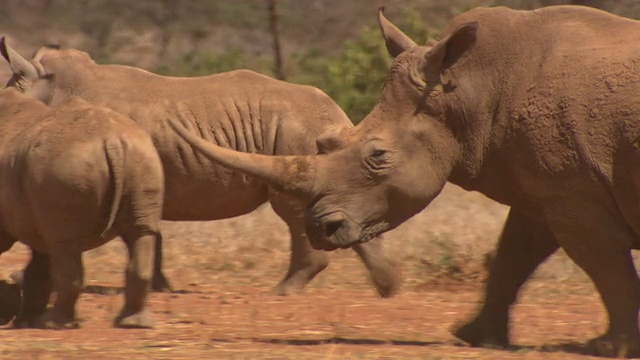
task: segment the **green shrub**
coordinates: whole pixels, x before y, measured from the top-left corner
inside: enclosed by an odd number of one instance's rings
[[[224,72],[242,68],[246,69],[250,69],[267,75],[272,76],[270,58],[265,56],[251,57],[247,56],[245,52],[238,48],[231,48],[225,52],[219,53],[205,53],[197,54],[191,53],[182,57],[178,62],[162,66],[155,71],[161,74],[179,76],[200,76]]]
[[[293,73],[289,77],[290,81],[312,85],[318,87],[329,94],[343,109],[354,123],[358,123],[369,113],[376,103],[379,96],[392,60],[386,50],[383,39],[377,26],[365,26],[356,38],[345,42],[343,51],[339,55],[333,56],[325,56],[321,50],[315,49],[302,54],[295,55],[292,60]],[[404,15],[404,20],[400,25],[407,34],[419,44],[424,44],[427,39],[427,29],[419,15],[418,11],[407,10]]]
[[[361,121],[373,108],[379,96],[392,60],[385,47],[383,39],[377,26],[364,26],[356,38],[345,41],[342,51],[335,55],[328,55],[320,49],[313,49],[293,55],[285,61],[288,81],[316,86],[324,91],[340,105],[354,123]],[[273,59],[269,56],[250,57],[239,48],[233,48],[221,53],[191,54],[186,55],[178,62],[163,66],[155,71],[167,75],[194,76],[223,72],[239,68],[247,68],[273,77]],[[425,44],[428,34],[426,26],[418,11],[406,9],[400,27],[419,44]]]

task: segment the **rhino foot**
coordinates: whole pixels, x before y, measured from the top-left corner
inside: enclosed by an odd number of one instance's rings
[[[394,296],[399,292],[401,285],[401,278],[396,265],[385,256],[384,249],[381,242],[382,238],[379,237],[368,242],[354,245],[353,250],[357,253],[369,272],[370,278],[374,285],[380,297],[387,298]]]
[[[14,284],[18,285],[19,287],[23,287],[24,281],[24,272],[22,271],[15,271],[17,272],[13,272],[9,275]]]
[[[502,324],[498,324],[494,321],[484,321],[479,317],[463,325],[454,327],[453,335],[474,347],[499,348],[505,348],[509,347],[508,332],[508,327],[506,323]]]
[[[80,328],[80,323],[75,317],[71,316],[66,316],[55,311],[56,310],[52,310],[45,313],[36,323],[36,327],[44,329],[76,329]]]
[[[387,268],[377,269],[371,273],[371,277],[375,287],[380,297],[385,298],[389,298],[394,296],[400,291],[401,285],[401,278],[397,272],[391,267]]]
[[[633,358],[640,357],[640,338],[636,338],[633,340],[629,340],[627,336],[623,335],[614,335],[606,334],[597,338],[590,340],[587,345],[589,352],[605,357],[622,358]]]
[[[124,328],[147,328],[147,329],[155,327],[155,324],[153,320],[146,311],[143,311],[128,315],[124,312],[115,319],[114,324],[115,327]]]
[[[80,324],[77,320],[65,321],[61,321],[63,322],[52,320],[51,319],[46,321],[41,322],[38,326],[38,328],[47,329],[61,330],[64,329],[78,329],[80,328]]]
[[[303,288],[304,287],[297,287],[287,286],[284,284],[279,284],[279,285],[271,289],[269,293],[270,295],[283,296],[288,296],[293,294],[302,292]]]
[[[13,328],[20,329],[34,328],[39,329],[76,329],[81,327],[78,320],[61,316],[51,311],[39,317],[23,316],[18,316],[12,323]]]
[[[13,320],[12,325],[11,323],[12,328],[19,329],[25,329],[42,328],[42,324],[41,320],[44,316],[42,314],[36,315],[20,313]]]
[[[294,258],[291,263],[289,271],[283,280],[269,292],[273,295],[286,296],[302,292],[305,287],[314,277],[328,266],[329,262],[326,254],[320,253],[313,253],[313,256],[307,256],[304,262],[297,258]]]
[[[163,273],[154,273],[154,275],[152,279],[151,287],[152,291],[157,292],[161,292],[172,293],[173,291],[172,287],[169,282],[167,278],[165,277]]]
[[[0,326],[3,326],[8,324],[13,318],[5,317],[0,317]]]
[[[13,320],[13,321],[11,325],[12,328],[17,329],[27,329],[40,328],[38,320],[23,318],[18,317]]]

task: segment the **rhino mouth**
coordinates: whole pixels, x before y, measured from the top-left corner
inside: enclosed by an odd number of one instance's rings
[[[390,229],[390,225],[385,222],[381,222],[365,227],[361,232],[361,236],[357,243],[365,243],[378,236]]]
[[[389,225],[385,222],[381,222],[366,226],[363,226],[351,220],[343,214],[339,213],[334,213],[313,220],[307,224],[307,231],[311,244],[314,249],[319,249],[331,251],[338,249],[346,249],[353,245],[367,242],[389,229]]]
[[[319,250],[332,251],[341,248],[349,247],[349,245],[343,246],[341,241],[336,241],[340,233],[344,231],[344,217],[338,213],[334,213],[321,216],[315,216],[307,214],[305,217],[305,225],[307,234],[311,245],[314,249]]]

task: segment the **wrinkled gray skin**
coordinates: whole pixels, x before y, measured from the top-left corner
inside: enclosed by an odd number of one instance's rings
[[[225,165],[259,177],[309,203],[307,234],[316,246],[331,249],[366,241],[383,232],[394,228],[427,206],[439,193],[447,181],[481,193],[511,207],[490,271],[483,305],[475,318],[454,332],[457,337],[475,346],[508,346],[509,308],[515,302],[519,289],[539,264],[560,247],[592,278],[610,317],[606,333],[588,344],[593,351],[608,356],[640,356],[638,313],[640,305],[640,282],[631,255],[631,249],[640,249],[640,80],[640,23],[586,7],[559,6],[530,11],[516,11],[501,7],[476,9],[453,18],[440,41],[426,46],[418,46],[380,14],[380,24],[389,53],[395,58],[377,106],[357,127],[319,137],[320,156],[268,157],[228,152],[195,136],[185,123],[172,122],[173,129],[208,156]]]
[[[52,108],[13,89],[1,89],[0,94],[0,254],[6,251],[18,240],[32,249],[32,260],[25,271],[23,303],[13,323],[17,327],[72,328],[78,326],[75,305],[83,284],[82,252],[95,248],[119,236],[127,246],[129,257],[126,269],[125,304],[114,322],[117,327],[149,328],[154,324],[145,309],[153,268],[154,244],[159,231],[164,189],[164,181],[161,161],[149,136],[133,122],[112,111],[92,106],[77,98],[72,98]],[[4,323],[11,320],[20,301],[19,289],[14,283],[0,286],[0,321]],[[45,311],[52,289],[58,293],[53,307]],[[41,94],[36,87],[34,95]]]
[[[264,154],[313,154],[317,152],[315,139],[328,129],[351,128],[352,124],[341,109],[325,94],[316,88],[286,83],[246,70],[242,70],[202,77],[186,78],[160,76],[137,68],[115,65],[98,65],[85,53],[74,49],[60,50],[45,47],[39,50],[31,61],[26,61],[3,42],[0,47],[15,74],[8,85],[28,90],[33,80],[46,73],[56,75],[50,104],[55,105],[72,96],[77,96],[92,104],[103,106],[125,115],[136,122],[150,134],[162,159],[166,181],[166,192],[163,213],[164,220],[212,220],[228,218],[251,212],[266,201],[270,201],[275,212],[289,227],[291,238],[291,254],[289,271],[273,293],[284,295],[302,289],[312,278],[326,267],[329,261],[326,253],[312,248],[305,233],[302,206],[299,201],[269,188],[258,180],[213,164],[203,156],[196,153],[167,126],[167,119],[185,119],[207,139],[234,150]],[[380,239],[367,244],[357,244],[353,247],[368,269],[379,294],[384,297],[392,296],[399,289],[400,279],[391,263],[385,257]],[[157,243],[153,288],[157,290],[169,289],[169,285],[161,271],[162,253],[162,240]]]

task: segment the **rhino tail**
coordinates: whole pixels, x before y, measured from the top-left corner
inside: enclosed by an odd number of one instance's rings
[[[113,138],[109,138],[104,142],[104,146],[110,175],[113,185],[113,197],[107,223],[101,235],[104,239],[107,235],[107,232],[112,228],[116,219],[120,206],[123,195],[124,179],[124,167],[125,157],[123,145],[118,139]]]

